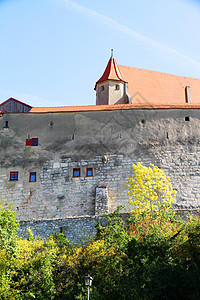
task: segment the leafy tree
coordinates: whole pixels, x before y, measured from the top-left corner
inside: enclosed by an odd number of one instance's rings
[[[18,224],[16,220],[16,216],[14,210],[13,212],[12,207],[11,205],[7,206],[4,206],[3,203],[0,203],[0,298],[3,299],[7,299],[7,296],[12,294],[10,287],[11,277],[11,266],[16,256],[17,252],[17,244],[18,238],[17,236]]]
[[[168,218],[174,216],[172,206],[172,204],[175,200],[176,191],[172,189],[172,186],[170,182],[170,178],[166,176],[164,172],[159,168],[151,163],[149,167],[143,166],[140,162],[136,164],[138,165],[133,164],[134,173],[132,177],[130,175],[128,178],[128,182],[127,187],[129,188],[128,195],[130,196],[129,200],[129,204],[134,206],[134,210],[131,212],[137,217],[143,215],[150,216],[153,218],[161,217],[161,219]]]
[[[18,240],[17,234],[18,228],[19,226],[17,221],[16,220],[16,213],[12,210],[12,206],[11,205],[5,206],[1,202],[0,204],[0,249],[5,251],[7,255],[12,257],[16,254],[17,244],[17,238]]]

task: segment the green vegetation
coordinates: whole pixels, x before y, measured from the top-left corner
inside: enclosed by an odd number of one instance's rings
[[[103,226],[99,222],[96,226],[97,234],[93,240],[84,245],[73,246],[63,234],[55,234],[44,241],[34,237],[30,229],[28,229],[28,240],[22,240],[16,237],[17,226],[15,216],[10,207],[0,210],[0,241],[1,245],[0,266],[0,299],[57,299],[82,300],[86,299],[86,288],[83,280],[85,275],[89,274],[94,278],[90,293],[90,299],[101,300],[126,300],[140,299],[144,300],[165,299],[200,299],[200,226],[199,219],[190,217],[187,222],[176,220],[172,211],[171,202],[167,200],[165,204],[162,198],[161,204],[147,205],[141,205],[136,214],[134,212],[127,221],[124,215],[119,215],[120,209],[111,215],[107,215],[107,225]],[[129,180],[129,187],[133,184]]]

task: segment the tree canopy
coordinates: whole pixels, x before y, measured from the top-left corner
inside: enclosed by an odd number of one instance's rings
[[[127,188],[128,186],[129,204],[134,207],[134,211],[133,209],[132,212],[135,216],[139,216],[141,214],[148,214],[155,217],[167,211],[172,208],[171,203],[175,202],[176,196],[176,191],[172,187],[170,180],[161,169],[151,163],[149,167],[144,166],[141,162],[138,163],[133,165],[133,169],[134,171],[133,176],[128,176],[128,181]]]

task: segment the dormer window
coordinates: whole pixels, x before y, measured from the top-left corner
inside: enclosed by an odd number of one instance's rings
[[[103,84],[100,88],[101,91],[104,91],[104,86]]]
[[[115,86],[115,90],[119,90],[120,88],[119,84],[116,84]]]

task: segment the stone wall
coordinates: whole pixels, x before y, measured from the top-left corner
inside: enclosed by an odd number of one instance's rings
[[[49,234],[53,234],[57,232],[63,232],[67,237],[73,244],[77,244],[83,242],[87,242],[90,238],[95,236],[96,231],[95,226],[98,221],[105,225],[106,218],[101,216],[102,217],[92,216],[86,216],[82,217],[76,217],[61,219],[50,220],[34,221],[20,221],[19,236],[26,238],[28,237],[26,231],[30,227],[35,237],[38,236],[43,239],[47,238]]]
[[[173,187],[177,189],[177,206],[189,209],[198,208],[200,204],[199,196],[200,184],[200,119],[199,110],[124,110],[74,113],[22,114],[4,114],[0,119],[0,198],[8,203],[12,203],[17,212],[18,219],[22,221],[57,220],[64,219],[71,216],[78,217],[87,215],[92,216],[104,210],[114,211],[119,205],[127,205],[125,211],[129,210],[126,190],[127,176],[132,173],[132,164],[140,161],[147,166],[152,163],[162,168],[171,179]],[[38,138],[38,147],[26,146],[26,138]],[[10,173],[14,171],[18,172],[19,177],[17,181],[10,181]],[[36,172],[36,182],[29,182],[30,172]],[[80,168],[80,177],[74,177],[73,168]],[[87,168],[93,168],[93,176],[87,176]],[[106,187],[107,191],[99,194],[98,187]],[[5,120],[8,120],[9,128],[4,128]],[[105,195],[101,206],[100,194]]]
[[[71,217],[63,219],[45,220],[35,221],[37,220],[27,221],[20,221],[20,227],[18,233],[23,239],[28,237],[26,230],[30,227],[35,237],[39,237],[45,240],[49,234],[60,233],[64,233],[69,240],[75,245],[81,243],[83,244],[88,241],[95,236],[96,230],[95,226],[98,221],[101,225],[106,225],[108,221],[106,217],[101,215],[102,216],[89,216]],[[177,217],[181,217],[183,219],[187,219],[189,214],[195,217],[200,213],[200,210],[194,209],[181,209],[175,210]],[[126,223],[131,214],[126,213],[120,214],[119,215]]]

